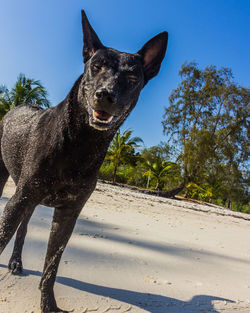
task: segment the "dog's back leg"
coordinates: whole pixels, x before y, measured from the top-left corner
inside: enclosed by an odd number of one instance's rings
[[[27,230],[28,224],[34,210],[30,210],[32,211],[27,212],[24,217],[17,231],[16,237],[13,250],[12,255],[9,261],[8,266],[9,270],[14,274],[19,274],[23,272],[22,257],[22,253],[25,237],[27,233]]]
[[[1,149],[1,143],[3,131],[3,126],[1,122],[0,124],[0,197],[2,196],[2,192],[6,182],[9,176],[9,174],[7,170],[3,161]]]
[[[30,218],[36,206],[40,203],[43,198],[43,196],[40,190],[33,188],[28,184],[22,184],[22,185],[18,183],[17,188],[15,193],[7,203],[5,207],[2,215],[0,221],[0,255],[14,234],[18,227],[21,222],[25,220],[26,217]]]

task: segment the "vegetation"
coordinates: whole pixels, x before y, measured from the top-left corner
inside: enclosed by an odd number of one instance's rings
[[[111,162],[113,171],[113,178],[112,180],[114,184],[116,182],[117,172],[118,166],[122,164],[135,165],[136,161],[135,150],[135,148],[139,147],[139,143],[143,142],[141,138],[137,137],[133,137],[131,138],[132,131],[130,130],[126,130],[122,135],[119,129],[115,136],[110,145],[106,158],[106,160],[108,160]]]
[[[143,149],[140,160],[143,165],[142,169],[147,170],[143,173],[147,178],[147,189],[151,185],[153,189],[160,191],[168,189],[175,186],[180,180],[180,168],[178,164],[170,161],[171,150],[168,144],[162,142],[157,146],[153,146],[148,149]]]
[[[169,161],[169,147],[166,143],[161,143],[157,146],[150,147],[149,149],[145,148],[140,152],[134,150],[139,147],[139,142],[142,143],[141,139],[137,137],[130,138],[132,131],[125,130],[124,132],[118,131],[111,144],[104,162],[100,171],[100,178],[115,182],[124,183],[159,191],[163,191],[177,186],[182,179],[179,164]],[[127,141],[127,144],[122,144]],[[124,146],[123,150],[120,147]]]
[[[20,74],[18,77],[16,82],[14,86],[10,91],[4,86],[0,86],[0,121],[6,113],[11,109],[17,106],[27,104],[35,104],[42,107],[49,108],[50,104],[47,98],[47,94],[46,90],[39,81],[34,79],[26,78],[24,74]]]

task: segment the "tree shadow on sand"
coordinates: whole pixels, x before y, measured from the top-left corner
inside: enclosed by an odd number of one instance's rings
[[[153,313],[199,313],[203,312],[216,313],[220,313],[214,307],[213,301],[224,301],[234,303],[234,301],[227,299],[214,296],[204,295],[197,295],[188,301],[184,301],[169,297],[150,293],[147,293],[115,288],[97,285],[70,278],[69,277],[57,276],[56,281],[57,283],[89,293],[99,296],[106,297],[143,309],[148,312]],[[41,277],[42,273],[40,271],[28,270],[27,268],[21,276],[27,276],[32,275]],[[0,267],[7,268],[7,266],[0,264]]]

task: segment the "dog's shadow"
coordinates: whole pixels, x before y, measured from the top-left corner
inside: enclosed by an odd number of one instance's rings
[[[189,301],[183,301],[173,298],[161,295],[134,291],[123,289],[102,286],[84,282],[79,280],[61,276],[57,276],[56,282],[66,286],[99,296],[106,297],[126,303],[130,305],[138,307],[152,313],[198,313],[202,312],[219,313],[214,307],[213,301],[225,301],[233,303],[234,301],[227,299],[214,296],[202,295],[196,295]],[[26,269],[22,275],[23,276],[27,276],[32,275],[41,277],[42,272]],[[7,266],[0,264],[0,267],[7,268]]]
[[[223,301],[232,302],[234,301],[209,295],[196,295],[188,301],[182,301],[178,299],[156,294],[135,291],[109,287],[92,284],[68,277],[58,276],[56,278],[57,283],[85,292],[102,297],[107,297],[142,309],[151,313],[198,313],[202,312],[219,313],[214,307],[213,301]],[[92,234],[100,233],[103,234],[102,228],[105,226],[98,223],[82,219],[78,219],[78,220],[75,232],[80,234],[84,228],[85,233]],[[42,221],[39,219],[33,220],[33,223],[39,223],[40,228],[49,226],[49,222],[46,220],[51,218],[52,213],[51,209],[43,207],[43,214],[46,218]],[[137,245],[165,252],[170,251],[165,247],[156,247],[146,243],[137,241]],[[122,242],[127,242],[129,239],[118,236],[107,232],[103,233],[110,239]],[[41,277],[42,273],[40,271],[36,271],[29,269],[25,269],[23,276],[27,276],[31,275]],[[7,268],[7,266],[0,264],[0,267]],[[175,252],[180,254],[181,250],[175,250]]]

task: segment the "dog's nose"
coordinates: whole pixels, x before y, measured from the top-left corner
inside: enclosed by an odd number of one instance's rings
[[[116,101],[116,97],[114,93],[111,91],[109,91],[105,88],[100,88],[102,89],[98,89],[95,94],[96,99],[100,101],[106,101],[110,103],[114,103]]]

